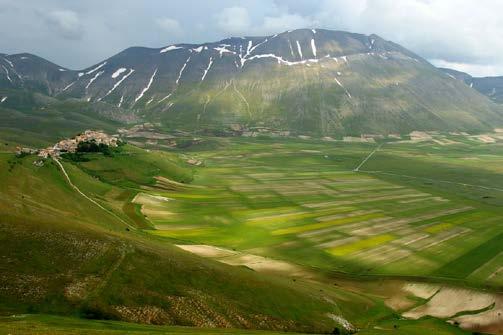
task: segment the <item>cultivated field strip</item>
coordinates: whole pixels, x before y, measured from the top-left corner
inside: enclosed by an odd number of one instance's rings
[[[157,197],[139,196],[134,201],[142,204],[142,211],[157,229],[150,233],[175,239],[184,243],[212,245],[237,251],[262,250],[264,254],[306,265],[359,273],[426,275],[436,273],[440,276],[459,276],[481,282],[497,283],[502,281],[501,257],[503,251],[492,245],[486,260],[477,265],[469,258],[475,268],[467,274],[466,270],[444,271],[443,267],[459,258],[470,250],[485,245],[501,228],[502,221],[498,215],[448,197],[381,179],[377,176],[358,173],[324,162],[324,150],[312,151],[276,150],[269,148],[274,154],[267,153],[245,156],[222,152],[207,158],[205,167],[198,170],[200,181],[195,188],[185,188],[182,192],[165,190],[156,192]],[[303,163],[287,164],[292,159]]]

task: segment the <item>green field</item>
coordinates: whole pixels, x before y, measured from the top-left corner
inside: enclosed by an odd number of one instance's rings
[[[11,317],[0,317],[0,332],[19,334],[28,334],[32,335],[37,334],[54,335],[63,334],[67,335],[88,334],[110,334],[151,335],[163,334],[167,335],[174,334],[190,334],[213,335],[225,334],[240,335],[274,335],[287,334],[283,332],[265,331],[259,331],[236,329],[215,329],[165,326],[143,325],[112,321],[92,321],[43,315],[22,315]],[[402,335],[419,335],[426,331],[432,331],[439,335],[445,335],[466,334],[465,332],[432,319],[426,319],[419,322],[397,321],[394,323],[383,323],[381,329],[365,330],[358,334],[382,334],[383,331],[393,331],[393,334]],[[300,333],[287,333],[294,335]]]
[[[73,184],[95,204],[72,188],[54,161],[46,160],[43,166],[34,166],[35,156],[17,157],[10,153],[0,154],[0,241],[2,248],[0,307],[0,332],[33,334],[98,333],[103,326],[111,333],[152,334],[200,333],[204,334],[239,333],[232,330],[208,330],[139,325],[143,323],[211,328],[238,328],[283,331],[326,333],[343,327],[347,319],[362,334],[381,334],[388,331],[398,334],[462,334],[466,332],[444,322],[457,316],[495,308],[487,306],[453,312],[450,317],[403,319],[401,313],[427,303],[429,299],[418,297],[404,289],[409,282],[424,282],[433,285],[458,285],[499,291],[503,285],[501,234],[503,230],[503,180],[501,174],[503,148],[498,144],[481,144],[465,138],[452,145],[439,145],[434,142],[384,144],[356,173],[355,169],[379,144],[332,142],[313,140],[260,138],[205,138],[199,143],[183,149],[148,146],[148,150],[127,144],[110,157],[88,153],[85,161],[60,160]],[[203,162],[198,166],[187,163],[190,158]],[[89,321],[84,319],[117,320],[133,322]],[[6,317],[13,314],[29,314],[21,317]],[[494,330],[481,326],[477,331]]]
[[[376,147],[370,144],[360,144],[258,140],[238,140],[227,144],[220,150],[195,150],[190,153],[204,162],[204,167],[196,168],[192,186],[173,191],[152,189],[147,192],[172,199],[168,201],[153,201],[144,196],[140,201],[143,213],[156,229],[148,232],[183,243],[206,244],[277,258],[320,269],[360,275],[389,275],[455,279],[477,285],[502,286],[503,276],[494,274],[502,264],[494,261],[503,250],[500,233],[503,229],[503,211],[499,205],[503,198],[503,180],[500,173],[503,147],[466,144],[439,147],[432,144],[387,144],[368,161],[358,174],[351,170]],[[482,267],[488,275],[485,279],[477,275]],[[461,159],[468,151],[471,159]]]

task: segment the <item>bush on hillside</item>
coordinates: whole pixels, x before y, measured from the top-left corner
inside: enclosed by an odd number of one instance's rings
[[[76,162],[86,162],[91,160],[83,155],[85,154],[78,152],[72,153],[68,152],[61,155],[62,158]]]
[[[119,320],[120,316],[116,311],[109,306],[101,302],[94,301],[90,301],[83,304],[80,308],[80,314],[83,318],[87,319],[104,320]]]
[[[101,152],[105,155],[110,156],[112,155],[112,153],[109,146],[105,144],[101,143],[96,143],[96,141],[93,140],[89,141],[79,142],[77,146],[77,152]]]

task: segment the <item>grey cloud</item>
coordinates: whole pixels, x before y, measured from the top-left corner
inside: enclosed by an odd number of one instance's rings
[[[84,67],[98,62],[129,46],[138,45],[157,47],[180,42],[198,43],[218,40],[229,36],[258,35],[272,34],[291,29],[314,27],[350,31],[369,34],[374,32],[386,39],[399,43],[427,59],[448,63],[459,68],[469,69],[474,74],[492,72],[503,75],[503,21],[499,18],[503,9],[503,1],[495,0],[376,0],[216,0],[209,1],[199,0],[168,1],[160,0],[94,0],[78,1],[56,0],[0,0],[0,30],[2,34],[0,41],[0,52],[32,52],[62,65],[74,68]]]
[[[176,19],[165,17],[161,18],[157,18],[155,21],[159,27],[168,33],[173,34],[177,36],[181,35],[183,32],[182,28],[180,24]]]
[[[66,39],[81,39],[83,35],[84,31],[83,26],[77,13],[73,11],[69,10],[55,10],[46,14],[46,21],[50,28],[56,33],[62,37]]]
[[[246,34],[251,26],[251,19],[247,9],[243,7],[237,6],[229,7],[223,9],[220,13],[216,14],[216,19],[218,27],[222,30],[231,34]]]

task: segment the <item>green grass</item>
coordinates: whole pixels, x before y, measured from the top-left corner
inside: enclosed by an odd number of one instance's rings
[[[4,90],[1,95],[9,96],[10,104],[3,104],[0,108],[0,138],[3,143],[8,143],[13,146],[18,145],[41,147],[50,145],[62,138],[73,136],[86,129],[102,129],[108,132],[114,132],[122,123],[117,121],[113,121],[105,115],[106,108],[100,111],[104,107],[94,106],[86,102],[68,101],[61,101],[38,94],[22,90]]]
[[[368,334],[379,334],[380,328],[391,329],[398,334],[463,332],[436,319],[402,320],[383,303],[394,290],[377,288],[369,279],[398,276],[436,280],[446,277],[450,282],[480,286],[502,287],[501,277],[490,277],[501,265],[499,243],[503,210],[496,203],[501,200],[496,194],[492,200],[460,192],[464,187],[454,184],[448,187],[419,179],[351,171],[376,146],[372,145],[277,139],[225,139],[210,139],[219,145],[191,149],[190,155],[204,161],[204,166],[192,167],[176,152],[146,151],[127,144],[113,158],[91,153],[87,162],[62,161],[71,180],[85,193],[117,216],[111,215],[81,196],[70,187],[55,164],[48,159],[42,167],[33,166],[34,157],[17,158],[10,154],[0,154],[0,238],[5,264],[0,264],[1,278],[0,309],[3,314],[36,313],[76,317],[101,318],[147,322],[141,308],[148,308],[148,322],[188,326],[276,329],[305,332],[328,332],[338,325],[326,313],[340,314]],[[475,172],[472,166],[459,163],[457,147],[437,155],[428,145],[415,146],[395,145],[393,151],[378,152],[365,169],[378,165],[380,169],[458,181],[466,171]],[[316,273],[321,280],[308,281],[254,271],[245,266],[231,266],[181,251],[172,244],[208,244],[285,261]],[[100,325],[117,332],[192,332],[185,328],[164,329],[148,326],[43,316],[0,320],[0,330],[18,326],[33,332],[38,329],[63,333],[74,324],[75,333],[93,331]],[[498,148],[491,148],[488,165],[475,180],[482,185],[489,174],[497,174]],[[154,197],[141,206],[131,202],[138,191]],[[479,160],[486,159],[488,148],[472,146]],[[130,232],[116,216],[141,229]],[[421,162],[417,167],[406,164],[410,156]]]
[[[452,277],[454,276],[467,277],[467,276],[503,251],[502,240],[503,234],[499,234],[482,244],[481,244],[458,257],[434,272],[433,275]]]
[[[186,243],[210,244],[238,250],[266,249],[270,256],[306,265],[353,274],[395,275],[437,277],[438,268],[448,267],[469,250],[480,246],[480,252],[484,254],[478,266],[495,256],[499,248],[493,249],[483,243],[501,231],[502,209],[492,204],[500,198],[495,197],[490,203],[484,198],[453,191],[456,186],[425,182],[419,179],[351,172],[375,146],[367,144],[357,144],[255,139],[251,140],[237,139],[220,147],[190,152],[205,162],[205,166],[194,169],[194,184],[200,187],[174,191],[151,191],[177,200],[162,204],[162,209],[175,215],[168,217],[150,217],[150,221],[161,229],[152,233]],[[450,158],[466,154],[467,148],[444,149],[443,156],[449,163],[445,167],[439,159],[432,160],[434,150],[429,145],[389,144],[369,161],[363,170],[370,169],[377,164],[384,164],[379,169],[422,175],[430,173],[429,178],[448,178],[453,182],[460,180],[466,171],[464,165],[450,163]],[[469,267],[459,271],[453,266],[449,277],[464,281]],[[482,160],[487,149],[473,144],[472,148]],[[405,160],[411,156],[420,161],[417,167]],[[480,178],[473,182],[481,182],[487,172],[483,170]],[[490,284],[487,279],[470,284]],[[154,208],[145,203],[144,209]],[[390,152],[397,154],[389,159]]]
[[[70,335],[85,334],[128,334],[132,335],[165,334],[200,334],[209,335],[228,334],[245,335],[249,334],[264,335],[275,335],[286,334],[282,332],[262,331],[231,329],[211,329],[184,327],[145,325],[114,321],[97,321],[47,315],[21,315],[12,317],[0,317],[0,332],[4,333],[21,334],[44,334],[49,335],[66,334]]]
[[[180,182],[190,182],[192,179],[192,173],[190,168],[182,166],[185,164],[176,156],[169,153],[156,151],[152,152],[148,152],[130,145],[126,145],[121,148],[119,153],[114,154],[113,159],[98,153],[85,155],[90,159],[86,162],[80,162],[74,163],[87,174],[96,177],[108,184],[130,188],[134,188],[140,185],[150,185],[155,183],[154,177],[161,176]]]
[[[16,334],[44,334],[49,335],[66,334],[70,335],[91,334],[129,334],[133,335],[164,334],[191,334],[214,335],[224,334],[241,335],[265,335],[298,334],[270,331],[263,331],[236,329],[211,329],[167,326],[145,325],[105,320],[97,321],[47,315],[19,315],[11,317],[0,317],[0,332]],[[363,329],[357,334],[383,334],[391,331],[395,334],[404,335],[420,335],[426,332],[442,335],[470,334],[463,330],[446,324],[441,321],[429,318],[418,321],[396,320],[383,320],[373,329]]]
[[[153,322],[192,326],[245,327],[288,330],[325,331],[333,327],[335,323],[324,315],[328,312],[338,312],[339,308],[324,300],[327,295],[335,300],[340,295],[347,295],[344,290],[328,286],[321,291],[316,284],[275,277],[202,259],[182,251],[148,234],[125,230],[124,224],[91,203],[69,187],[60,171],[49,159],[42,168],[32,165],[34,157],[17,158],[3,153],[0,157],[1,185],[1,201],[0,240],[3,258],[9,260],[0,265],[2,273],[1,284],[4,290],[0,291],[0,312],[12,314],[31,312],[130,320],[136,308],[155,306],[164,312],[152,318]],[[122,206],[115,206],[113,202],[127,201],[130,197],[121,193],[111,196],[117,186],[111,185],[105,187],[99,179],[79,176],[78,171],[70,171],[71,177],[77,177],[83,189],[112,210],[118,211]],[[367,306],[366,299],[349,294],[352,306]]]

